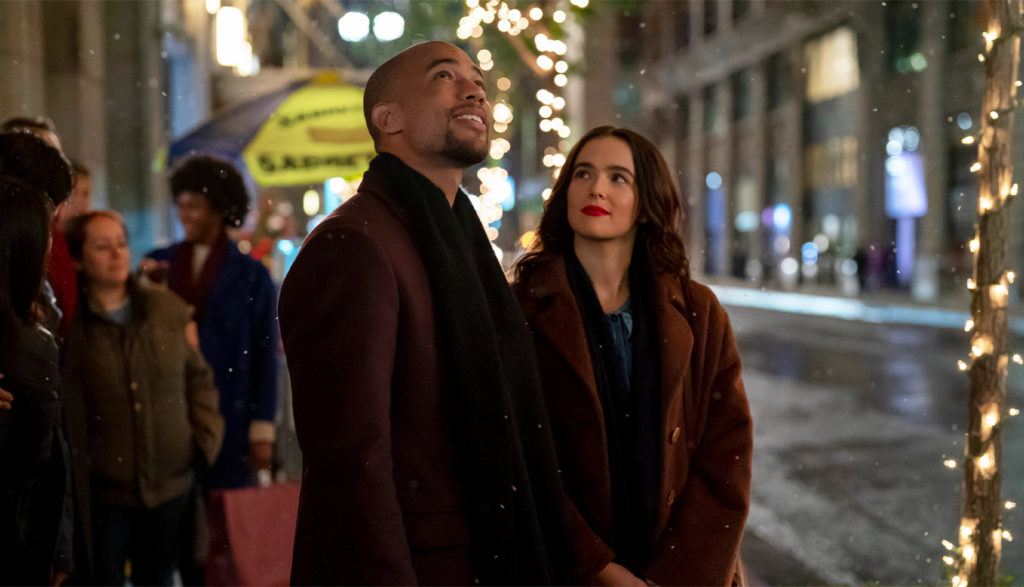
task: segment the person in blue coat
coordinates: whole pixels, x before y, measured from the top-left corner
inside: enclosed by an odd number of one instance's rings
[[[255,485],[255,471],[271,467],[278,380],[278,332],[275,318],[276,288],[262,263],[241,252],[227,234],[227,227],[241,225],[249,208],[249,199],[242,177],[232,165],[210,157],[194,157],[185,162],[170,177],[170,187],[185,234],[185,241],[149,253],[142,264],[143,271],[156,281],[166,280],[169,288],[193,306],[201,352],[214,371],[216,385],[220,393],[220,407],[226,427],[222,450],[205,479],[206,489],[233,488]]]

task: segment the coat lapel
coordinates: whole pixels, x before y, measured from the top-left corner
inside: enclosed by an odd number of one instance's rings
[[[561,259],[556,259],[538,268],[529,281],[529,294],[538,300],[543,308],[531,325],[547,339],[585,385],[593,399],[599,406],[594,375],[581,316],[574,297],[568,283],[564,264]]]
[[[673,429],[683,421],[679,416],[684,407],[684,395],[693,391],[685,388],[684,383],[689,366],[694,345],[694,336],[684,313],[690,311],[686,306],[679,278],[662,274],[655,277],[655,294],[660,342],[662,400],[662,439],[668,438],[672,433]],[[668,453],[663,464],[668,465]]]

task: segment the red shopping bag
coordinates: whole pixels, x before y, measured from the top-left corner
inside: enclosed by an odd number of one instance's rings
[[[209,493],[208,516],[210,541],[205,570],[205,581],[208,586],[231,585],[254,586],[285,586],[289,584],[299,493],[299,483],[282,483],[263,488],[258,487],[228,490],[214,490]]]

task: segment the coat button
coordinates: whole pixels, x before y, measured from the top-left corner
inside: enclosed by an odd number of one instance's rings
[[[130,389],[134,391],[138,389],[138,383],[135,381],[131,381],[129,385]]]
[[[674,445],[678,440],[680,436],[681,432],[680,428],[677,425],[671,432],[669,436],[669,442]]]
[[[135,412],[141,412],[142,408],[142,406],[141,402],[135,402],[133,407]]]
[[[671,491],[670,489],[667,499],[667,503],[669,506],[673,505],[677,495],[675,490],[673,488]]]

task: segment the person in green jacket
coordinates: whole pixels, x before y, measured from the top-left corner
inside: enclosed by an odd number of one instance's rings
[[[67,363],[68,399],[80,408],[69,412],[84,417],[84,426],[68,426],[77,431],[88,448],[83,458],[73,459],[73,468],[88,468],[92,547],[96,584],[123,585],[126,560],[131,561],[131,581],[137,585],[171,585],[183,520],[198,461],[214,462],[225,432],[211,370],[197,348],[187,304],[169,290],[139,285],[130,275],[130,257],[124,224],[118,213],[94,210],[71,220],[67,228],[68,248],[80,277],[79,309],[69,335]]]

